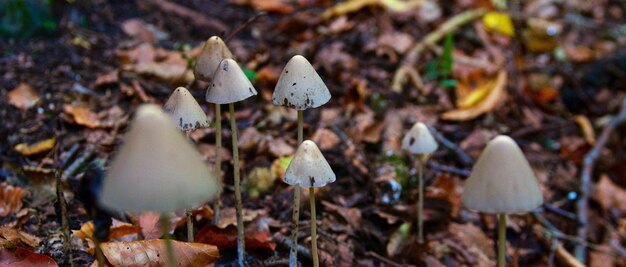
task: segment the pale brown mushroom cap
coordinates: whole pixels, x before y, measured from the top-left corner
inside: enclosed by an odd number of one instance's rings
[[[328,102],[331,97],[329,90],[321,78],[307,59],[300,55],[296,55],[290,59],[281,74],[272,97],[273,104],[291,107],[297,110],[304,110],[310,108],[316,108]]]
[[[107,209],[133,212],[148,211],[169,212],[192,207],[196,205],[215,198],[221,190],[220,184],[199,153],[175,126],[169,116],[162,111],[160,107],[152,104],[147,104],[139,107],[127,133],[124,138],[124,143],[110,165],[103,183],[102,194],[99,201]]]
[[[179,129],[185,131],[209,127],[209,122],[207,116],[193,96],[185,87],[178,87],[172,93],[163,107],[164,111],[169,114],[172,119]]]
[[[223,59],[216,72],[213,80],[209,86],[206,93],[206,101],[211,103],[222,104],[234,103],[248,98],[257,94],[257,92],[240,67],[233,59]]]
[[[432,153],[438,148],[438,144],[432,135],[430,131],[426,125],[420,122],[416,122],[413,126],[404,136],[402,142],[402,149],[412,154],[423,155]]]
[[[204,81],[209,82],[213,80],[213,76],[217,67],[222,60],[228,58],[233,58],[232,53],[221,38],[217,36],[211,36],[205,43],[200,54],[197,58],[193,69],[194,73],[196,79]]]
[[[330,166],[315,143],[309,140],[305,140],[298,148],[285,173],[283,180],[286,183],[292,185],[296,185],[307,188],[314,187],[322,187],[335,181],[336,177]]]
[[[487,213],[507,214],[528,212],[534,210],[543,203],[543,199],[539,184],[528,162],[514,140],[507,136],[500,135],[489,142],[476,163],[469,178],[465,181],[465,186],[461,201],[467,208]]]

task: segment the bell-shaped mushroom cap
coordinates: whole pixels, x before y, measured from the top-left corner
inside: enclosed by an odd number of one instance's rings
[[[214,78],[207,90],[206,97],[206,101],[209,102],[219,104],[226,104],[240,101],[257,94],[257,92],[240,67],[233,59],[224,59],[216,70]]]
[[[198,103],[190,92],[185,87],[177,87],[170,96],[163,108],[166,113],[168,113],[180,130],[186,131],[201,128],[205,128],[209,126],[208,118]]]
[[[519,213],[532,211],[544,202],[538,182],[528,162],[514,140],[507,136],[500,135],[489,142],[476,163],[469,178],[467,179],[462,197],[462,203],[468,208],[487,213]]]
[[[309,140],[305,140],[298,148],[285,173],[284,182],[291,185],[297,185],[303,187],[322,187],[335,181],[336,177],[330,166],[315,143]]]
[[[402,141],[402,149],[412,154],[416,154],[420,155],[425,154],[429,154],[433,152],[438,148],[438,144],[432,135],[430,131],[426,125],[420,122],[416,122],[413,126],[405,135]]]
[[[205,43],[200,54],[197,58],[194,68],[194,74],[196,79],[209,82],[212,81],[215,71],[220,62],[224,59],[229,58],[233,58],[232,53],[221,38],[217,36],[211,36]]]
[[[215,198],[221,190],[220,184],[199,153],[186,139],[181,132],[177,130],[170,117],[162,111],[160,107],[152,104],[147,104],[139,107],[130,128],[118,153],[114,158],[107,172],[103,185],[100,202],[103,206],[112,210],[117,210],[135,212],[145,211],[168,212],[190,207]]]
[[[329,90],[321,78],[307,59],[300,55],[296,55],[290,59],[281,74],[272,97],[274,105],[281,105],[294,108],[298,110],[305,110],[309,108],[316,108],[328,102],[331,97]]]

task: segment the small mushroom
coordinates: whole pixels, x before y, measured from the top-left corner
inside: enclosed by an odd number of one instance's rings
[[[201,128],[205,128],[209,126],[208,118],[198,103],[190,92],[185,87],[178,87],[172,93],[163,107],[164,111],[168,113],[178,128],[183,131],[188,131]]]
[[[229,104],[230,119],[232,139],[233,160],[234,174],[234,180],[236,207],[237,229],[237,242],[238,262],[239,266],[244,266],[244,254],[245,250],[244,239],[244,230],[242,208],[240,177],[240,172],[237,135],[237,127],[235,118],[234,103],[248,98],[258,93],[235,61],[231,59],[223,59],[215,71],[214,78],[207,90],[206,97],[206,101],[217,104]]]
[[[197,58],[193,69],[195,78],[196,79],[208,82],[212,82],[215,70],[222,60],[228,58],[233,58],[232,53],[221,38],[217,36],[211,36],[205,43],[200,54]]]
[[[314,188],[321,187],[336,180],[336,176],[317,146],[313,141],[307,140],[302,142],[298,148],[285,173],[283,181],[287,184],[309,188],[309,195],[311,210],[311,241],[312,245],[311,252],[314,267],[319,267],[319,260],[317,250],[316,218],[315,199],[315,193]]]
[[[466,181],[461,200],[464,206],[480,212],[498,214],[499,222],[498,266],[505,266],[506,220],[506,214],[530,212],[540,206],[543,202],[540,186],[528,162],[514,140],[507,136],[500,135],[489,142],[475,165],[470,176]]]
[[[417,164],[418,170],[418,196],[417,227],[418,237],[417,239],[420,244],[424,242],[423,231],[423,212],[424,194],[423,167],[431,154],[438,148],[438,144],[434,138],[426,125],[420,122],[416,122],[413,126],[405,135],[402,141],[402,149],[411,154],[418,156]]]

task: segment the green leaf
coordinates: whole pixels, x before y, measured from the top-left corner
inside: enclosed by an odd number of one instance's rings
[[[440,81],[440,86],[444,88],[455,88],[458,84],[458,82],[454,79],[445,79]]]
[[[248,69],[244,69],[243,71],[245,75],[250,81],[254,82],[257,78],[257,73],[255,71]]]
[[[453,62],[453,58],[452,54],[454,46],[454,42],[452,33],[448,33],[444,41],[443,50],[439,63],[439,71],[443,79],[444,78],[449,78],[452,73]]]

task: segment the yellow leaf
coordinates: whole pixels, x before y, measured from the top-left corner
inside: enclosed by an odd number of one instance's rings
[[[118,238],[125,235],[141,233],[141,227],[137,226],[127,223],[118,221],[114,219],[112,227],[110,226],[108,239],[110,240]],[[89,222],[84,223],[79,230],[72,230],[73,234],[85,240],[93,240],[94,233],[95,229],[92,221],[87,221]]]
[[[416,7],[421,5],[423,1],[421,0],[406,0],[408,1],[400,0],[381,0],[380,2],[387,8],[391,10],[391,11],[400,12],[405,12],[410,10]]]
[[[509,37],[514,35],[514,28],[511,19],[507,13],[499,12],[489,12],[484,15],[483,19],[483,23],[486,29],[493,32],[494,31]]]
[[[441,115],[442,119],[449,120],[458,121],[462,121],[471,120],[483,114],[491,111],[494,109],[505,94],[505,89],[507,78],[507,74],[505,70],[501,70],[498,75],[489,91],[489,94],[480,102],[474,106],[464,109],[457,109],[446,112]]]
[[[57,138],[53,137],[52,138],[40,141],[33,144],[28,145],[30,144],[23,143],[16,145],[13,149],[17,152],[24,156],[28,156],[44,152],[49,150],[53,148],[55,144]]]
[[[472,107],[476,105],[486,98],[489,94],[494,86],[495,81],[491,80],[484,83],[475,88],[462,98],[457,101],[457,107],[462,109],[466,109]]]
[[[64,112],[68,114],[72,117],[76,124],[82,125],[91,128],[96,128],[101,126],[100,120],[97,114],[94,113],[86,107],[69,105],[63,105]]]
[[[156,239],[154,240],[147,240],[128,242],[111,242],[101,243],[101,248],[106,259],[112,266],[125,266],[129,267],[138,266],[167,266],[167,255],[166,251],[165,240]],[[172,241],[174,249],[175,259],[177,266],[208,266],[219,258],[219,252],[216,246],[198,243],[192,243]]]
[[[363,8],[367,6],[380,4],[380,0],[348,0],[350,1],[341,2],[333,6],[328,9],[322,14],[322,18],[326,20],[331,18],[331,17],[344,15],[350,13],[358,11]]]

